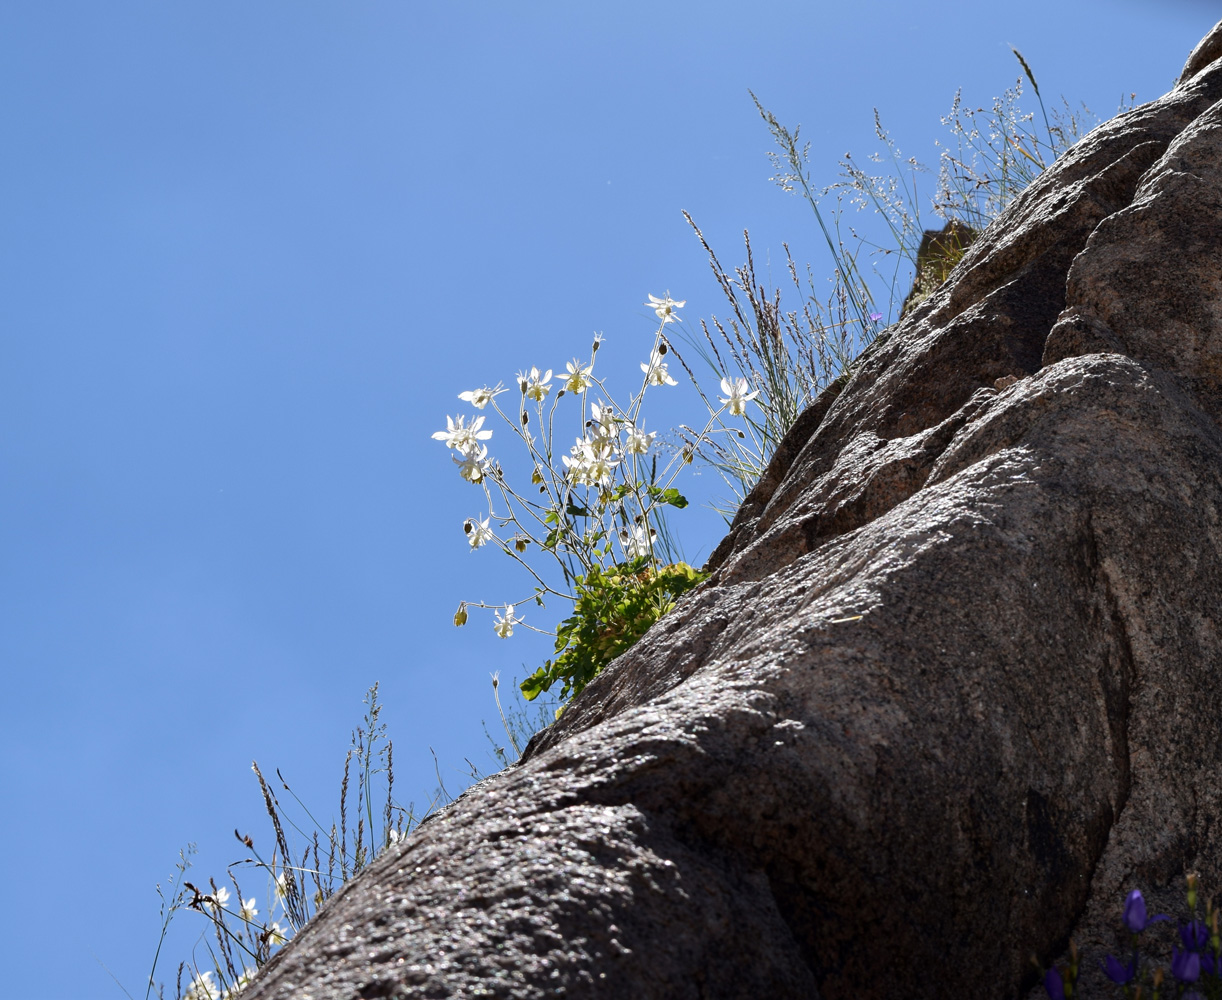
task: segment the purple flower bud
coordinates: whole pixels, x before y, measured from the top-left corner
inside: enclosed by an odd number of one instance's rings
[[[1173,949],[1171,968],[1172,975],[1181,982],[1195,982],[1199,978],[1201,970],[1200,955],[1194,952],[1184,951]]]
[[[1140,934],[1149,924],[1157,921],[1171,919],[1165,914],[1147,919],[1147,912],[1144,898],[1140,890],[1133,890],[1128,896],[1125,904],[1123,917],[1125,925],[1133,934]]]
[[[1124,985],[1135,979],[1138,961],[1136,953],[1127,965],[1122,964],[1120,960],[1109,954],[1106,959],[1106,963],[1103,967],[1106,974],[1113,983]]]
[[[1057,969],[1054,967],[1047,970],[1044,977],[1044,986],[1051,1000],[1065,1000],[1065,995],[1063,981],[1061,976]]]
[[[1123,917],[1125,924],[1132,933],[1141,933],[1145,928],[1147,921],[1147,913],[1144,898],[1140,890],[1132,890],[1126,900]]]

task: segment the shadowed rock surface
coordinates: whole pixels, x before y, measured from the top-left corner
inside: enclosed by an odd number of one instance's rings
[[[1183,871],[1196,868],[1207,891],[1222,890],[1222,637],[1222,112],[1222,23],[1194,51],[1175,90],[1100,127],[1052,167],[973,245],[948,282],[872,348],[847,384],[828,392],[798,421],[711,560],[715,575],[598,678],[515,766],[481,783],[341,890],[267,968],[244,997],[349,1000],[354,997],[847,998],[1018,998],[1035,983],[1031,955],[1048,964],[1073,935],[1085,952],[1081,997],[1108,996],[1096,960],[1113,945],[1124,892],[1141,887],[1154,909],[1177,912]]]

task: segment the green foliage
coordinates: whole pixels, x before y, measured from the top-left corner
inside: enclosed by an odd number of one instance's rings
[[[639,557],[606,570],[596,566],[575,581],[576,598],[572,615],[563,621],[557,630],[555,650],[558,655],[521,683],[521,690],[527,699],[532,700],[558,682],[563,682],[562,699],[578,693],[612,660],[633,645],[658,619],[672,608],[678,598],[704,580],[707,574],[681,561],[652,569],[647,557]]]

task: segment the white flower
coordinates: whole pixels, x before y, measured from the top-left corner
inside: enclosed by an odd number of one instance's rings
[[[242,973],[235,982],[233,986],[224,994],[224,1000],[237,1000],[241,992],[253,979],[257,970],[245,968]]]
[[[484,420],[483,416],[472,417],[471,426],[465,426],[465,417],[460,415],[453,419],[447,416],[447,430],[436,432],[432,435],[433,439],[441,440],[450,448],[466,451],[477,446],[477,442],[488,439],[493,435],[491,430],[484,431],[480,429]]]
[[[541,403],[550,392],[552,387],[548,384],[552,377],[552,370],[547,370],[542,376],[537,368],[532,367],[528,376],[520,373],[518,377],[522,391],[525,396]]]
[[[584,466],[584,446],[590,442],[584,438],[578,438],[575,445],[571,447],[569,456],[562,456],[562,462],[569,471],[570,478],[579,483],[583,478],[582,470]]]
[[[722,392],[726,393],[726,398],[721,398],[721,402],[727,406],[732,416],[745,416],[745,403],[754,399],[759,394],[759,390],[748,394],[747,390],[749,386],[746,378],[739,378],[732,381],[724,377],[721,381]]]
[[[399,843],[403,838],[399,831],[393,827],[388,830],[388,844],[393,846]]]
[[[221,995],[219,990],[211,981],[214,973],[210,971],[205,971],[194,977],[191,982],[183,1000],[220,1000]]]
[[[508,638],[512,636],[513,632],[513,627],[517,624],[521,623],[522,619],[514,617],[514,605],[507,605],[504,610],[503,614],[499,611],[494,620],[494,629],[497,635],[502,638]]]
[[[279,945],[284,944],[287,940],[287,928],[283,927],[278,921],[272,923],[265,932],[269,940],[272,945]]]
[[[597,440],[583,447],[584,463],[583,471],[586,482],[592,485],[610,486],[613,476],[613,470],[618,464],[618,460],[614,456],[614,450],[611,441]]]
[[[568,391],[581,393],[594,383],[590,377],[593,365],[582,367],[579,361],[575,360],[566,364],[567,374],[564,388]]]
[[[212,895],[208,897],[209,903],[214,909],[226,908],[228,905],[228,901],[230,894],[226,888],[222,887],[216,889]]]
[[[655,348],[651,353],[649,362],[640,364],[641,370],[646,374],[646,383],[654,385],[677,385],[676,381],[669,375],[667,363],[662,360],[664,353],[659,349]]]
[[[474,443],[467,448],[460,450],[461,459],[452,455],[452,459],[459,467],[460,476],[473,483],[478,483],[483,479],[487,468],[487,447]]]
[[[287,872],[281,872],[275,879],[275,893],[278,899],[284,900],[287,896]]]
[[[630,429],[623,448],[627,454],[644,455],[648,453],[653,441],[656,436],[656,432],[645,433],[634,426]]]
[[[488,542],[494,539],[494,534],[489,525],[489,518],[481,521],[474,519],[469,519],[464,522],[463,528],[468,537],[469,544],[472,550],[477,549]]]
[[[569,471],[569,477],[575,484],[584,481],[584,462],[580,454],[572,456],[562,456],[562,462]]]
[[[577,440],[577,444],[570,449],[570,456],[562,456],[562,462],[568,468],[570,479],[575,483],[584,483],[590,485],[610,485],[614,469],[620,462],[615,456],[613,441],[599,438],[593,439],[584,438]]]
[[[648,533],[643,525],[634,525],[630,531],[626,528],[620,530],[619,535],[620,544],[626,558],[630,559],[649,556],[652,550],[652,541],[656,536],[656,531],[649,529]]]
[[[252,898],[242,901],[241,905],[240,916],[243,921],[248,921],[252,920],[258,915],[258,911],[256,907],[256,898]]]
[[[488,403],[492,401],[497,394],[504,391],[498,383],[498,387],[494,388],[484,387],[473,390],[460,393],[458,399],[471,403],[477,409],[483,410]]]
[[[596,439],[606,439],[618,437],[618,424],[611,406],[600,403],[592,404],[591,410],[592,418],[588,425]]]
[[[666,296],[660,299],[650,294],[646,305],[654,309],[656,315],[664,324],[675,322],[674,310],[685,306],[686,300],[679,301],[673,300],[668,291]]]

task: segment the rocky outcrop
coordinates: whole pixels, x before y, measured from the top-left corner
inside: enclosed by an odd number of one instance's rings
[[[1222,600],[1222,24],[1197,48],[1175,90],[1098,128],[1038,180],[970,249],[947,283],[872,347],[849,381],[819,400],[791,432],[714,557],[715,574],[583,692],[557,724],[534,739],[523,762],[483,782],[343,889],[259,977],[248,998],[457,997],[764,998],[1016,998],[1035,983],[1031,955],[1050,962],[1073,935],[1085,952],[1082,997],[1106,996],[1093,960],[1112,944],[1124,891],[1140,887],[1154,907],[1169,908],[1187,867],[1222,889]]]
[[[950,219],[940,230],[925,230],[917,249],[915,273],[912,288],[902,304],[901,318],[905,318],[910,309],[926,299],[944,283],[978,234],[976,230],[955,219]]]

